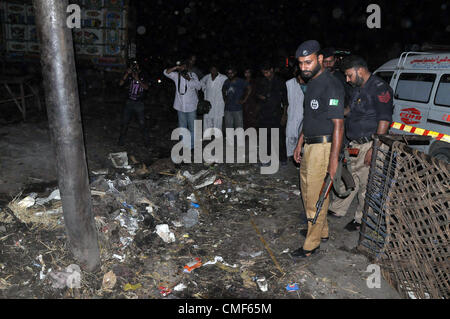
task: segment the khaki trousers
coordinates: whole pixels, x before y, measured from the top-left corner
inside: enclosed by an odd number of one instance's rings
[[[372,146],[372,141],[364,144],[350,143],[350,147],[359,149],[359,153],[357,157],[351,157],[351,167],[352,173],[355,183],[355,190],[351,192],[349,196],[343,199],[342,199],[334,195],[328,210],[334,212],[338,216],[345,216],[355,196],[357,197],[358,204],[356,209],[354,218],[356,222],[361,223],[363,213],[364,203],[370,168],[371,167],[364,164],[364,160],[367,152]]]
[[[303,157],[301,162],[300,171],[300,178],[302,198],[308,220],[314,218],[316,211],[316,205],[328,167],[331,148],[331,143],[321,143],[319,144],[305,144]],[[315,225],[308,221],[308,230],[305,242],[303,246],[303,250],[312,250],[319,246],[322,238],[328,237],[328,231],[327,214],[329,202],[329,196],[324,202]]]

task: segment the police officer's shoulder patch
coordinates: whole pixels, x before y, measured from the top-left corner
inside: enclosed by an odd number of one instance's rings
[[[337,99],[330,99],[329,101],[329,105],[332,106],[338,106],[339,104],[339,100]]]

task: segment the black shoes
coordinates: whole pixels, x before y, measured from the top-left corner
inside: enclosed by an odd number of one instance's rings
[[[337,215],[333,212],[330,210],[328,210],[328,216],[336,218],[341,218],[341,216]]]
[[[309,251],[310,250],[304,250],[303,247],[300,248],[291,253],[291,256],[295,258],[306,258],[311,256],[319,250],[320,246],[320,245],[314,249]]]
[[[360,229],[361,223],[357,223],[355,219],[352,220],[352,221],[347,224],[344,228],[349,231],[356,231]]]
[[[301,229],[300,232],[301,235],[305,237],[307,236],[307,229]],[[320,239],[322,240],[321,241],[324,243],[328,241],[329,239],[329,237],[324,237]]]

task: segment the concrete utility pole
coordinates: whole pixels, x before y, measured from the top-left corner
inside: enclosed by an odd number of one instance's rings
[[[63,212],[70,249],[82,268],[88,271],[95,271],[100,265],[100,258],[97,233],[92,212],[92,207],[82,129],[72,35],[72,30],[66,25],[68,0],[33,0],[35,9],[37,30],[40,41],[41,62],[44,84],[49,125],[56,156],[59,186],[63,207]]]

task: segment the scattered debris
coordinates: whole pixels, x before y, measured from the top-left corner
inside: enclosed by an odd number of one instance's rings
[[[61,271],[57,272],[51,271],[48,276],[51,280],[53,288],[60,289],[67,287],[70,288],[80,288],[81,284],[81,270],[79,266],[75,264],[72,264],[67,267],[65,271]]]
[[[132,291],[136,290],[140,288],[142,288],[142,284],[140,283],[133,285],[129,283],[128,283],[124,285],[123,290],[126,291]]]
[[[190,262],[184,266],[184,272],[187,273],[191,273],[192,271],[193,270],[202,266],[202,263],[200,258],[196,257],[195,260]]]
[[[112,290],[115,286],[117,281],[117,278],[113,271],[110,271],[104,275],[102,283],[102,289],[108,291]]]
[[[174,233],[169,230],[169,226],[166,224],[156,225],[156,232],[160,238],[162,238],[164,242],[169,243],[175,242],[175,237]]]
[[[267,292],[268,290],[268,284],[266,279],[263,275],[262,277],[256,277],[256,282],[259,288],[262,292]]]
[[[132,166],[128,165],[128,159],[127,152],[119,152],[117,153],[110,153],[108,156],[108,157],[112,162],[115,168],[120,168],[131,169],[131,167]]]

